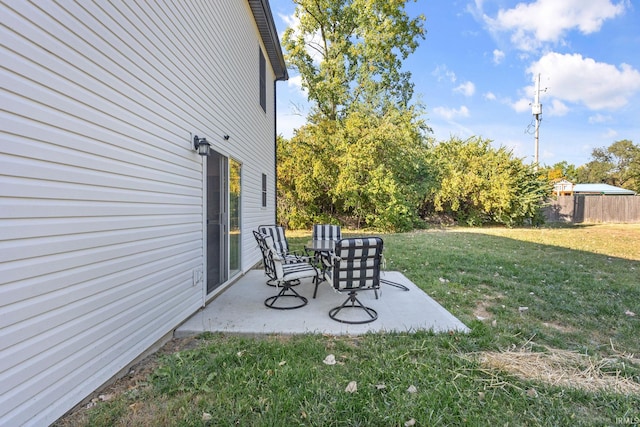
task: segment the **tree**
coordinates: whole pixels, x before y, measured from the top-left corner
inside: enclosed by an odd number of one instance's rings
[[[491,148],[490,140],[475,137],[465,140],[452,138],[435,146],[433,161],[437,164],[439,186],[432,188],[433,210],[453,216],[457,221],[471,225],[478,225],[484,223],[498,223],[508,225],[522,224],[526,220],[536,221],[543,202],[551,190],[551,186],[546,178],[541,178],[531,165],[525,165],[521,159],[514,158],[512,152],[502,147],[497,149]]]
[[[315,125],[306,125],[297,130],[293,138],[289,140],[279,136],[277,140],[278,201],[277,205],[279,222],[287,224],[292,228],[304,228],[316,222],[331,222],[331,218],[336,216],[343,210],[337,204],[332,194],[336,174],[335,153],[332,147],[338,143],[328,141],[338,137],[336,123],[331,121],[324,121]]]
[[[547,174],[547,179],[552,182],[557,181],[564,179],[574,183],[577,182],[578,177],[577,172],[576,166],[565,161],[561,161],[551,166],[546,166],[540,169],[541,172]]]
[[[640,191],[640,146],[635,145],[631,140],[618,140],[608,147],[595,148],[592,152],[592,160],[578,170],[579,181],[585,183],[589,182],[593,183],[597,183],[601,182],[638,191]]]
[[[333,194],[335,200],[339,200],[345,212],[357,219],[358,223],[384,230],[407,230],[416,226],[420,220],[418,213],[427,191],[433,183],[433,175],[428,166],[428,146],[422,143],[423,137],[420,124],[416,123],[415,114],[412,109],[389,109],[385,115],[376,115],[370,111],[359,111],[350,113],[343,122],[342,135],[335,157],[338,173]]]
[[[353,221],[355,226],[391,230],[405,230],[415,227],[420,221],[418,213],[428,189],[433,185],[433,176],[427,164],[428,146],[423,143],[422,129],[412,109],[402,110],[390,109],[385,115],[377,115],[367,111],[353,112],[340,122],[325,120],[316,124],[308,124],[299,129],[291,140],[278,138],[278,186],[279,190],[278,219],[294,228],[307,227],[315,222],[331,222],[337,219]]]
[[[358,225],[390,230],[407,229],[415,225],[430,176],[427,170],[425,136],[430,130],[421,118],[420,105],[412,104],[413,90],[410,73],[402,71],[402,61],[418,47],[418,39],[424,37],[423,15],[411,20],[403,9],[408,0],[295,0],[298,25],[285,30],[283,41],[289,66],[298,71],[312,107],[307,124],[296,131],[291,140],[278,139],[279,220],[293,227],[303,227],[319,221],[330,222],[339,219],[351,219]]]
[[[295,16],[299,22],[296,28],[290,27],[284,33],[283,42],[289,66],[300,73],[303,87],[307,90],[309,99],[315,105],[310,120],[316,122],[326,119],[335,120],[345,116],[353,106],[364,104],[383,108],[391,103],[403,107],[408,106],[413,94],[410,72],[402,72],[402,61],[418,47],[418,38],[424,38],[423,15],[411,20],[403,9],[408,0],[294,0],[296,7]]]

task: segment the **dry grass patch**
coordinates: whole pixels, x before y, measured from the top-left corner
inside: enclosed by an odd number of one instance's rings
[[[492,305],[490,304],[485,301],[481,301],[476,304],[475,310],[474,308],[473,315],[479,320],[486,320],[490,319],[494,316],[486,310],[486,309]]]
[[[572,327],[554,322],[543,322],[542,324],[546,327],[565,333],[575,333],[576,329]]]
[[[622,369],[625,363],[640,364],[640,360],[629,354],[621,354],[615,358],[598,358],[576,352],[546,347],[544,352],[532,351],[531,347],[527,346],[519,349],[499,352],[487,351],[473,354],[471,358],[479,363],[490,371],[502,371],[510,373],[523,380],[533,380],[556,386],[579,389],[592,392],[604,391],[625,394],[635,394],[640,395],[640,384],[622,375]]]
[[[482,285],[478,287],[482,291],[487,293],[482,296],[482,300],[476,302],[476,305],[474,309],[473,314],[475,318],[482,321],[487,320],[491,320],[496,316],[487,310],[501,303],[501,301],[506,297],[502,293],[490,294],[490,289],[487,285]]]

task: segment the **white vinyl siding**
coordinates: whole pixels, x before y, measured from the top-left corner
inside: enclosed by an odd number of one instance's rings
[[[58,418],[183,321],[203,304],[204,238],[203,159],[192,149],[192,133],[208,139],[214,149],[242,163],[242,271],[248,270],[259,258],[251,230],[259,224],[273,222],[275,202],[270,199],[268,209],[261,208],[261,173],[269,175],[269,194],[275,193],[273,71],[267,66],[267,115],[259,105],[258,59],[256,52],[262,44],[249,7],[244,1],[201,1],[154,3],[86,1],[45,2],[1,1],[0,92],[0,425],[47,425]]]

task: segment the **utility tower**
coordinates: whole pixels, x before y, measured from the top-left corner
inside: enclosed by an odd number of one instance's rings
[[[537,170],[539,162],[539,127],[541,119],[542,109],[542,105],[539,98],[540,92],[540,74],[537,74],[536,79],[534,101],[532,105],[532,114],[534,115],[535,121],[535,170]]]

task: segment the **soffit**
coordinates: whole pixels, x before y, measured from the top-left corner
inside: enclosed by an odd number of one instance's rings
[[[268,0],[248,0],[250,6],[267,54],[276,76],[276,80],[288,80],[288,75],[286,65],[270,8]]]

